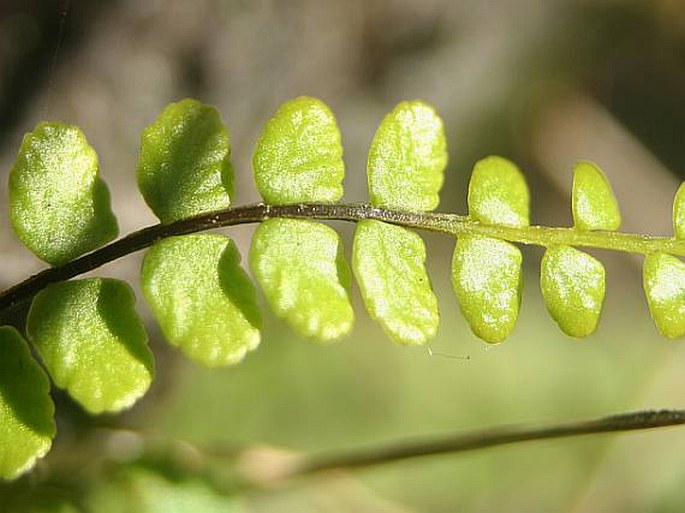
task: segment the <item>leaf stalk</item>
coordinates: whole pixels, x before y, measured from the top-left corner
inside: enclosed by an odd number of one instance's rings
[[[608,231],[580,231],[574,228],[537,226],[515,227],[496,225],[487,225],[470,220],[468,216],[451,213],[429,212],[411,212],[385,209],[365,204],[341,203],[307,203],[305,204],[279,205],[255,204],[235,207],[208,213],[166,224],[161,223],[138,230],[92,252],[72,260],[62,265],[44,270],[11,287],[0,293],[0,315],[6,316],[9,311],[29,300],[48,285],[78,276],[127,255],[151,246],[160,239],[237,225],[259,223],[269,218],[292,218],[355,222],[366,219],[373,219],[410,228],[441,233],[455,237],[466,235],[490,237],[508,241],[513,243],[540,246],[564,245],[612,250],[645,255],[656,252],[662,252],[678,256],[685,256],[685,241],[669,237],[664,237]]]

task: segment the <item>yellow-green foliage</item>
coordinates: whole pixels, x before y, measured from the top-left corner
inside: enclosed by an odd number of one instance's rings
[[[582,161],[573,169],[572,228],[530,226],[529,191],[523,174],[511,160],[489,155],[475,164],[468,190],[468,215],[435,213],[448,159],[443,122],[432,107],[420,101],[400,102],[382,121],[370,147],[367,170],[370,204],[342,204],[344,169],[340,134],[333,112],[318,99],[303,97],[285,103],[267,123],[257,143],[253,160],[255,183],[266,204],[232,207],[233,177],[228,133],[215,109],[191,99],[172,104],[143,132],[137,176],[141,194],[162,223],[102,247],[118,233],[106,186],[99,177],[97,156],[78,128],[60,123],[41,123],[24,140],[9,178],[10,220],[21,241],[38,257],[58,266],[0,294],[0,311],[34,297],[27,320],[27,335],[53,381],[92,413],[117,411],[130,406],[147,391],[153,376],[153,360],[131,286],[109,278],[67,280],[126,254],[149,247],[141,272],[142,291],[166,338],[188,356],[208,366],[236,364],[260,343],[261,316],[256,287],[240,265],[241,255],[232,240],[222,235],[190,233],[227,225],[258,221],[249,256],[249,266],[271,309],[298,333],[320,342],[336,341],[353,330],[352,277],[354,273],[366,309],[394,342],[406,345],[427,344],[439,330],[438,302],[425,266],[427,249],[416,228],[449,234],[456,242],[451,268],[452,283],[464,317],[476,336],[489,343],[503,342],[514,330],[521,305],[523,255],[516,244],[535,244],[546,248],[539,282],[548,311],[566,335],[584,338],[597,328],[605,295],[605,269],[599,261],[577,247],[596,247],[644,254],[644,285],[649,309],[659,331],[669,339],[685,335],[685,264],[676,257],[685,255],[685,193],[681,186],[673,206],[674,237],[652,237],[621,233],[618,203],[606,178],[597,165]],[[0,478],[16,478],[49,450],[55,429],[47,378],[30,354],[28,344],[14,328],[0,327]],[[350,269],[340,234],[321,219],[356,221]]]

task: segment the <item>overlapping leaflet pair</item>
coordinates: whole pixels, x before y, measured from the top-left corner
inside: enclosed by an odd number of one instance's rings
[[[351,275],[337,232],[327,226],[307,220],[273,219],[262,223],[255,234],[250,255],[251,267],[273,310],[288,321],[297,331],[324,342],[339,338],[352,330],[353,312],[350,300]],[[257,147],[254,164],[257,185],[266,201],[273,204],[309,202],[333,202],[341,199],[344,168],[339,132],[334,116],[324,104],[311,98],[300,98],[284,105],[266,126]],[[422,343],[434,335],[438,325],[437,303],[425,269],[425,248],[420,237],[407,229],[367,219],[357,224],[354,240],[352,268],[371,316],[379,321],[391,338],[400,343]],[[371,203],[379,207],[412,210],[429,210],[436,207],[447,158],[442,122],[432,108],[420,102],[402,102],[383,120],[371,146],[368,163],[368,175]]]
[[[549,246],[543,258],[541,273],[541,286],[549,311],[564,332],[575,337],[584,337],[595,331],[598,322],[605,293],[605,271],[603,265],[590,255],[568,246]],[[668,338],[675,339],[685,335],[685,263],[674,256],[659,252],[646,254],[643,266],[643,284],[650,313],[659,332]],[[595,230],[614,231],[620,227],[621,221],[618,205],[610,185],[601,170],[589,162],[581,162],[574,169],[572,208],[575,229],[581,231]],[[673,208],[674,235],[676,239],[685,239],[685,183],[676,192]]]
[[[605,268],[598,260],[586,253],[569,246],[559,245],[547,248],[541,264],[541,289],[550,313],[565,333],[575,337],[584,337],[594,332],[598,323],[605,295]],[[614,231],[620,227],[621,219],[618,205],[610,185],[602,171],[590,162],[580,162],[573,168],[572,211],[575,229],[579,231],[601,230]]]
[[[522,288],[520,250],[510,243],[492,238],[465,236],[457,241],[453,265],[453,284],[464,314],[476,335],[488,342],[501,342],[511,333],[517,320]],[[605,269],[597,259],[571,246],[550,244],[547,248],[541,264],[541,289],[548,310],[563,332],[570,336],[580,338],[593,334],[598,324],[605,295]],[[511,162],[497,157],[489,157],[476,164],[470,181],[468,198],[470,218],[483,224],[504,227],[523,228],[529,224],[528,191],[523,175]],[[643,268],[643,283],[650,312],[660,333],[669,338],[678,338],[685,335],[685,263],[673,256],[659,252],[646,255]],[[572,196],[573,229],[579,232],[596,230],[615,231],[620,227],[621,219],[617,202],[610,185],[602,171],[591,162],[580,162],[574,168]],[[685,184],[676,195],[673,210],[675,238],[685,238]]]
[[[425,266],[426,252],[422,239],[412,230],[368,219],[357,223],[350,271],[338,233],[324,224],[302,219],[267,219],[256,230],[249,255],[250,266],[272,309],[297,331],[324,343],[342,337],[353,328],[350,286],[354,273],[367,309],[394,341],[403,344],[423,344],[435,335],[439,320],[437,303]],[[134,307],[135,299],[130,285],[115,279],[91,278],[52,284],[34,298],[27,321],[27,333],[55,384],[93,413],[117,411],[131,405],[148,390],[155,369],[146,334]],[[167,339],[194,359],[210,366],[236,363],[259,344],[261,319],[254,285],[240,265],[240,255],[232,240],[220,234],[175,236],[157,242],[145,255],[141,276],[143,292]],[[37,256],[54,265],[62,265],[112,240],[119,233],[106,187],[99,177],[97,156],[77,127],[56,123],[41,123],[25,138],[10,176],[10,219],[20,239]],[[232,204],[234,172],[230,161],[230,140],[216,110],[191,99],[169,105],[155,122],[144,130],[137,172],[139,189],[154,212],[164,224],[226,207]],[[344,170],[339,129],[331,111],[320,100],[304,97],[285,103],[264,128],[254,155],[255,180],[265,202],[272,205],[312,202],[335,202],[342,198]],[[368,157],[368,179],[371,205],[382,208],[423,212],[436,208],[447,157],[443,123],[432,108],[420,102],[402,102],[383,120],[373,140]],[[26,342],[14,328],[0,328],[0,477],[15,478],[49,450],[55,431],[48,379],[31,356]],[[475,334],[489,342],[499,342],[511,333],[517,318],[521,296],[521,253],[516,246],[497,238],[465,234],[456,242],[451,279],[463,313]],[[549,246],[542,262],[541,286],[549,310],[564,332],[576,337],[588,335],[597,326],[605,291],[603,266],[592,257],[570,246]],[[476,164],[467,193],[472,222],[508,229],[524,229],[529,223],[529,195],[525,180],[514,164],[500,157],[487,157]],[[644,283],[650,309],[660,331],[670,338],[685,334],[685,264],[670,255],[656,253],[645,257]],[[621,222],[615,198],[601,170],[588,162],[574,168],[573,209],[576,230],[616,230]],[[673,209],[677,239],[685,237],[685,189],[680,189]]]
[[[522,256],[520,250],[512,244],[496,238],[477,236],[463,236],[457,241],[453,263],[453,284],[464,313],[475,334],[487,342],[496,343],[506,339],[515,327],[520,305],[523,282],[521,272]],[[597,326],[605,293],[605,276],[602,264],[589,255],[569,246],[554,245],[547,248],[541,267],[541,288],[549,313],[567,335],[583,338],[593,332]],[[468,199],[470,218],[482,224],[502,227],[523,228],[529,225],[529,192],[523,175],[513,163],[500,157],[487,157],[476,164],[469,184]],[[589,162],[581,162],[574,168],[573,205],[574,224],[576,230],[617,229],[621,221],[613,193],[601,170]]]

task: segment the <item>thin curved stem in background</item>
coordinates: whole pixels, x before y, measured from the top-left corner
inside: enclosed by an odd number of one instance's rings
[[[234,207],[166,224],[157,224],[132,233],[101,248],[58,267],[47,269],[2,292],[0,296],[0,314],[30,299],[49,284],[66,280],[92,270],[124,256],[148,247],[163,238],[199,232],[217,228],[242,224],[258,223],[270,218],[292,218],[345,221],[355,222],[366,219],[373,219],[407,227],[442,233],[455,237],[471,235],[497,238],[516,243],[542,246],[565,245],[596,248],[642,254],[660,251],[674,255],[685,256],[685,241],[672,238],[603,231],[584,232],[572,228],[536,226],[518,227],[484,225],[457,214],[446,213],[397,211],[375,207],[365,204],[332,204],[313,203],[275,206],[260,204]]]
[[[685,425],[685,410],[647,410],[613,415],[596,419],[586,420],[536,427],[520,426],[495,428],[468,434],[461,433],[432,438],[400,441],[383,447],[373,447],[366,449],[350,449],[343,451],[304,456],[292,466],[291,470],[283,475],[281,479],[302,477],[324,471],[343,469],[355,469],[371,467],[414,458],[458,453],[523,442],[572,437],[592,434],[656,429],[671,426]]]

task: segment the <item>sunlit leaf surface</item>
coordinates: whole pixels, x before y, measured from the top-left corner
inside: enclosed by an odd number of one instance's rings
[[[229,136],[215,108],[191,99],[187,99],[167,106],[156,121],[144,129],[141,138],[141,149],[137,167],[138,185],[147,203],[160,220],[166,223],[200,214],[204,212],[226,208],[230,205],[233,192],[234,171],[230,161],[230,145]]]
[[[37,459],[45,455],[49,450],[56,431],[54,419],[54,406],[49,394],[50,385],[47,377],[40,366],[31,356],[28,345],[21,335],[12,327],[0,327],[0,478],[12,479],[32,468]]]
[[[260,340],[261,315],[257,304],[254,285],[240,265],[240,255],[233,241],[225,236],[210,234],[171,237],[158,242],[146,253],[142,269],[142,289],[167,339],[180,348],[190,357],[208,366],[225,365],[240,362],[248,351],[256,348]]]
[[[53,265],[59,265],[94,249],[115,238],[119,232],[117,222],[111,210],[109,191],[99,175],[97,154],[78,127],[59,123],[39,123],[34,131],[25,136],[15,163],[9,174],[9,202],[11,222],[19,238],[36,256]]]
[[[28,316],[27,333],[38,351],[55,385],[67,390],[72,397],[91,413],[119,411],[130,406],[146,392],[153,378],[153,357],[147,345],[147,337],[140,319],[134,309],[135,297],[129,285],[118,280],[95,278],[56,283],[46,288],[35,297]]]
[[[250,266],[270,305],[276,314],[283,318],[299,333],[323,342],[331,341],[349,333],[352,328],[354,316],[349,296],[351,277],[350,269],[344,257],[342,243],[336,231],[322,224],[306,220],[284,219],[270,219],[261,224],[254,235],[250,252]]]
[[[477,162],[472,173],[469,185],[468,194],[469,217],[485,224],[521,227],[529,225],[529,190],[523,175],[512,161],[496,156],[489,156]]]
[[[573,217],[575,227],[581,230],[616,230],[620,227],[621,219],[619,208],[611,186],[600,168],[591,162],[580,162],[574,168],[572,203]]]
[[[318,99],[307,97],[300,97],[283,104],[272,118],[265,125],[256,147],[253,162],[256,184],[265,202],[272,204],[283,204],[303,202],[333,202],[339,200],[343,193],[342,181],[344,177],[344,167],[340,132],[334,115],[326,105]]]
[[[433,108],[420,101],[400,102],[382,121],[376,133],[370,148],[368,158],[368,179],[371,204],[378,206],[393,209],[423,211],[432,210],[438,206],[439,198],[438,194],[443,183],[443,175],[448,159],[444,129],[442,121]]]
[[[541,289],[549,312],[564,333],[574,337],[584,337],[594,332],[598,323],[605,294],[605,268],[600,262],[588,254],[568,246],[554,246],[547,249],[541,263]]]
[[[480,338],[489,343],[501,342],[513,331],[518,317],[522,288],[522,277],[521,270],[522,256],[520,250],[512,244],[495,239],[481,237],[465,236],[459,238],[455,248],[452,265],[452,283],[463,313],[473,332]]]
[[[435,336],[439,323],[438,304],[425,268],[426,251],[423,241],[419,235],[405,228],[372,220],[358,222],[355,234],[353,254],[353,269],[359,285],[364,302],[371,316],[379,322],[385,331],[395,342],[403,344],[422,344]]]
[[[643,283],[651,315],[659,332],[665,336],[672,339],[679,338],[685,334],[685,264],[677,258],[663,253],[653,253],[646,257],[643,266]]]

